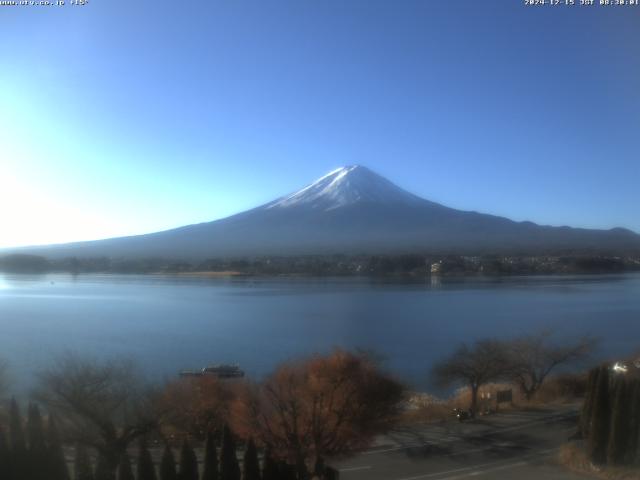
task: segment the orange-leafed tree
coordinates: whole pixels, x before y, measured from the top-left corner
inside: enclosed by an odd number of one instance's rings
[[[219,432],[228,420],[232,401],[235,396],[235,387],[227,382],[213,377],[196,377],[194,378],[183,378],[170,383],[166,386],[161,400],[163,408],[166,412],[164,424],[179,431],[203,440],[209,432]]]
[[[368,445],[376,435],[385,431],[392,425],[397,416],[404,394],[404,388],[399,382],[381,370],[377,364],[370,356],[338,350],[327,356],[314,356],[300,361],[283,364],[261,384],[247,385],[235,401],[232,415],[234,431],[245,438],[256,438],[276,456],[295,466],[299,480],[309,478],[309,465],[324,457],[343,455]]]

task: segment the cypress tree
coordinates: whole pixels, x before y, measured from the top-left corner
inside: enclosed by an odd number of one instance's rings
[[[295,467],[281,460],[278,465],[279,476],[278,477],[279,480],[297,480],[296,470]]]
[[[23,424],[19,406],[15,398],[12,398],[10,406],[9,427],[9,441],[10,445],[9,466],[11,478],[16,480],[30,477],[30,466],[26,456],[27,454],[25,436],[23,428]]]
[[[137,480],[156,480],[156,474],[154,465],[153,460],[144,440],[141,440],[139,446],[139,452],[137,466]]]
[[[205,446],[204,462],[202,480],[219,480],[219,475],[217,451],[214,436],[212,432],[209,432],[206,437]]]
[[[223,480],[240,480],[241,474],[237,456],[235,442],[231,431],[227,425],[225,425],[223,431],[221,458],[220,479]]]
[[[10,453],[9,448],[4,431],[0,427],[0,479],[10,479],[9,474],[10,476]]]
[[[121,457],[118,468],[117,480],[135,480],[130,460],[129,455],[125,452]]]
[[[93,472],[90,458],[86,449],[83,445],[77,444],[75,450],[74,473],[74,480],[94,480]]]
[[[277,463],[273,457],[271,447],[267,446],[264,456],[263,461],[262,476],[262,480],[279,480],[279,475]]]
[[[160,472],[160,480],[178,480],[178,475],[177,473],[175,459],[172,451],[169,445],[167,444],[164,450],[161,461]]]
[[[116,478],[115,474],[110,467],[108,461],[105,457],[104,453],[100,452],[97,459],[96,463],[95,474],[95,480],[115,480]]]
[[[596,464],[604,464],[606,460],[609,435],[610,421],[610,405],[609,370],[607,365],[600,367],[597,382],[597,386],[594,399],[591,424],[588,442],[588,455],[592,462]]]
[[[627,383],[623,378],[616,380],[613,392],[613,406],[610,431],[610,435],[607,452],[607,463],[613,465],[618,465],[623,464],[627,453],[629,434],[629,413],[628,409],[629,401],[628,394]]]
[[[585,397],[579,423],[579,432],[584,439],[588,436],[591,421],[594,399],[597,386],[597,379],[599,368],[594,368],[590,370],[587,383]]]
[[[62,444],[55,420],[53,416],[49,414],[47,433],[48,455],[47,453],[48,460],[47,464],[49,469],[48,478],[50,480],[69,480],[70,478]]]
[[[27,429],[27,433],[30,451],[41,453],[46,450],[46,445],[44,429],[41,415],[38,406],[35,404],[29,404],[28,410]]]
[[[629,440],[626,455],[626,464],[634,464],[637,458],[640,439],[640,380],[636,379],[629,386],[630,417],[629,422]]]
[[[48,455],[43,424],[39,409],[37,405],[30,403],[28,407],[27,423],[28,453],[28,462],[26,466],[31,480],[47,480],[49,474],[47,464],[47,457]]]
[[[199,475],[197,458],[195,453],[185,438],[181,450],[179,480],[198,480]]]
[[[13,399],[12,397],[10,409],[10,419],[9,428],[11,445],[11,449],[14,454],[26,451],[26,445],[21,416],[19,407],[14,397]]]
[[[339,480],[339,471],[331,467],[327,466],[325,466],[324,476],[320,478],[324,480]]]
[[[326,468],[324,460],[322,457],[318,456],[315,463],[314,468],[314,475],[319,478],[323,478],[325,473]]]
[[[247,446],[245,450],[243,461],[243,480],[260,480],[261,477],[256,445],[253,440],[254,439],[249,439]]]

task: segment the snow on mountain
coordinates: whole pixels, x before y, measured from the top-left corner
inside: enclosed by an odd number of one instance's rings
[[[341,207],[358,203],[371,203],[391,205],[413,205],[425,201],[420,198],[404,190],[367,168],[359,165],[341,167],[330,172],[304,188],[290,195],[281,198],[264,206],[265,209],[271,209],[304,206],[324,211],[329,211]]]

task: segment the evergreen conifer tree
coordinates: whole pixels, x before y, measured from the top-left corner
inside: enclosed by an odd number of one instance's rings
[[[21,415],[19,406],[15,398],[12,398],[10,407],[9,420],[9,432],[10,454],[9,458],[10,468],[10,476],[14,479],[28,478],[30,475],[25,436],[23,426],[23,420]]]
[[[263,461],[262,476],[262,480],[278,480],[279,478],[278,465],[273,457],[271,448],[268,446],[266,447],[264,456]]]
[[[261,476],[260,472],[260,468],[258,458],[257,449],[253,439],[249,439],[245,451],[243,461],[243,480],[260,480]]]
[[[75,447],[74,475],[74,480],[94,480],[94,477],[90,458],[87,451],[85,447],[79,444]]]
[[[39,409],[37,405],[31,403],[28,407],[27,422],[28,454],[28,461],[26,467],[30,480],[48,480],[49,473],[47,465],[47,461],[48,455],[43,424]]]
[[[222,445],[220,467],[220,480],[240,480],[241,474],[237,456],[235,442],[231,431],[227,425],[225,425],[223,431]]]
[[[5,479],[10,480],[10,453],[9,448],[6,437],[4,431],[0,427],[0,479]]]
[[[324,476],[326,467],[325,464],[324,460],[322,457],[318,456],[315,463],[314,468],[314,475],[319,478],[321,478]]]
[[[630,383],[628,391],[630,406],[629,431],[629,440],[626,455],[626,463],[632,465],[638,460],[638,449],[640,445],[640,380],[636,379]]]
[[[338,480],[339,478],[339,471],[329,466],[325,466],[324,475],[323,473],[322,480]]]
[[[204,462],[202,480],[219,480],[219,476],[218,459],[214,436],[212,432],[209,432],[206,437],[205,446]]]
[[[135,480],[130,460],[129,455],[125,452],[121,457],[118,468],[117,480]]]
[[[28,442],[30,451],[41,453],[45,452],[46,448],[45,434],[42,419],[39,408],[36,404],[29,404],[28,410],[27,429]]]
[[[94,476],[95,480],[116,480],[116,477],[103,453],[99,453],[96,463],[95,472]]]
[[[160,480],[178,480],[178,475],[177,473],[175,459],[172,451],[169,445],[167,444],[164,450],[161,461],[160,472]]]
[[[607,452],[607,463],[613,465],[619,465],[624,463],[627,452],[629,437],[629,402],[627,382],[621,378],[616,380],[612,396],[613,400],[613,407],[611,417],[610,435]]]
[[[592,419],[592,413],[596,389],[597,389],[597,376],[600,368],[593,368],[589,372],[584,401],[579,423],[579,431],[582,437],[586,438],[589,433],[590,424]]]
[[[187,440],[185,440],[182,445],[180,459],[180,463],[179,480],[198,480],[199,475],[197,458],[195,453],[189,444]]]
[[[61,441],[56,422],[53,416],[50,413],[47,427],[47,446],[48,444],[47,455],[48,459],[47,463],[49,471],[48,476],[48,480],[69,480],[70,478],[62,443]]]
[[[588,455],[592,462],[596,464],[604,464],[606,461],[610,424],[610,404],[609,369],[606,364],[600,368],[597,378],[597,386],[594,399],[591,424],[588,441]]]
[[[137,466],[137,480],[156,480],[156,474],[154,465],[153,460],[144,440],[141,440],[139,446],[139,452]]]
[[[278,477],[279,480],[297,480],[296,470],[295,467],[281,460],[278,465],[279,476]]]
[[[24,452],[26,449],[26,445],[24,432],[22,422],[22,418],[20,414],[20,409],[14,397],[11,402],[10,411],[9,430],[10,434],[11,450],[14,454],[20,452]]]

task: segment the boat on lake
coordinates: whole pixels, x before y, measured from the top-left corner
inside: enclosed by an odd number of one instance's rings
[[[241,370],[238,364],[213,364],[205,367],[200,370],[185,370],[180,372],[180,377],[192,377],[213,376],[217,378],[240,378],[245,376],[245,371]]]

